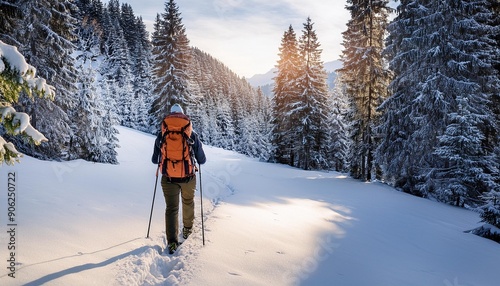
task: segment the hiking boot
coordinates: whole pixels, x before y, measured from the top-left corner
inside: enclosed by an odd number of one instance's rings
[[[183,234],[183,238],[186,239],[189,237],[192,232],[192,228],[190,228],[184,227],[182,231]]]
[[[169,243],[167,247],[169,251],[169,254],[173,254],[176,250],[178,246],[178,243],[176,242],[173,242]]]

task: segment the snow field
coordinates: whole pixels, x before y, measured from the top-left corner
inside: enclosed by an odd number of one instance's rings
[[[202,167],[204,221],[206,246],[202,246],[200,206],[200,191],[196,195],[196,217],[193,234],[172,257],[161,253],[165,246],[163,194],[159,183],[156,195],[150,238],[145,239],[155,180],[156,167],[150,161],[154,137],[120,126],[119,165],[94,164],[79,160],[71,162],[44,162],[28,157],[22,158],[22,163],[13,167],[1,166],[0,177],[5,182],[8,172],[16,172],[18,180],[16,217],[17,221],[16,278],[7,277],[7,251],[6,192],[0,191],[0,285],[302,285],[461,285],[492,286],[500,284],[495,271],[500,262],[500,244],[463,232],[479,226],[479,216],[472,212],[404,194],[380,183],[364,183],[348,178],[344,174],[297,170],[287,166],[265,163],[232,152],[205,146],[208,160]]]

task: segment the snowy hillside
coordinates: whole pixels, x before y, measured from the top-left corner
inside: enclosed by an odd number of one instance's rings
[[[500,244],[463,232],[478,226],[479,218],[476,213],[400,193],[383,184],[359,182],[338,173],[303,171],[280,165],[263,163],[232,152],[206,146],[208,162],[202,168],[206,245],[202,247],[199,192],[197,198],[195,233],[171,256],[159,253],[164,246],[164,200],[160,187],[157,191],[150,239],[145,239],[155,180],[155,167],[150,161],[154,137],[120,127],[119,165],[107,165],[78,161],[57,163],[40,161],[26,156],[15,167],[1,166],[0,173],[3,184],[0,194],[0,285],[293,285],[367,285],[374,286],[427,285],[464,285],[487,286],[500,285],[497,269],[500,264]],[[15,225],[8,225],[7,195],[15,192]],[[6,185],[9,178],[15,173],[15,185]]]
[[[255,87],[270,85],[274,84],[273,78],[277,75],[276,74],[277,69],[276,68],[272,68],[267,72],[263,74],[257,74],[247,79],[250,84]],[[340,60],[337,60],[333,61],[325,62],[324,65],[325,70],[330,74],[334,72],[342,66],[342,62]]]

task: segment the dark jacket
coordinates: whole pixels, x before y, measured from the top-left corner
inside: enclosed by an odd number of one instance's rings
[[[201,141],[199,139],[198,135],[193,131],[192,131],[190,139],[194,142],[193,145],[193,150],[197,164],[203,164],[206,162],[206,158]],[[157,136],[156,140],[155,141],[153,154],[152,158],[152,162],[155,164],[159,164],[161,160],[161,152],[160,148],[162,137],[161,131],[160,131]]]

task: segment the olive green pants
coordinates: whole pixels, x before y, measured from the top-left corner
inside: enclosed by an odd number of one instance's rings
[[[194,209],[195,205],[194,201],[194,197],[196,186],[196,176],[194,176],[192,180],[186,183],[172,183],[168,181],[166,176],[162,176],[161,183],[166,203],[165,220],[167,240],[167,243],[178,242],[179,223],[178,219],[179,207],[179,193],[182,198],[182,206],[183,226],[190,229],[193,225],[194,217]]]

